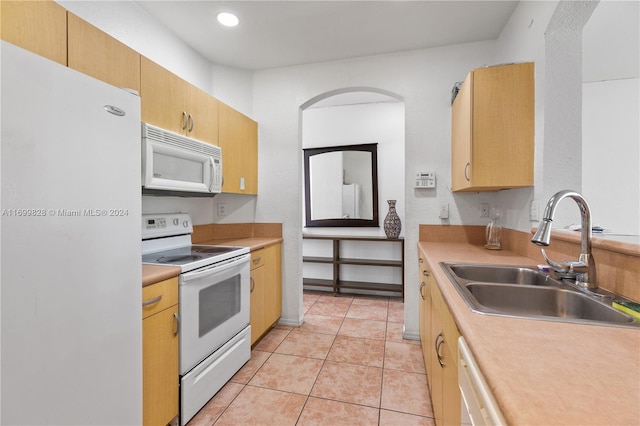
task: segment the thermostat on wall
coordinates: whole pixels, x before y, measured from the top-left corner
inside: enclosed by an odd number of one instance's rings
[[[436,183],[435,172],[429,171],[427,172],[417,172],[415,182],[415,188],[436,188]]]

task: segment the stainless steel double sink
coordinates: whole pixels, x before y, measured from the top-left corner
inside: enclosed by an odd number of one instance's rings
[[[554,278],[549,274],[530,267],[481,264],[456,263],[442,262],[441,266],[463,299],[473,312],[484,314],[523,318],[624,327],[640,327],[640,321],[629,315],[617,310],[611,306],[612,300],[626,300],[605,291],[589,294],[574,288],[563,281]]]

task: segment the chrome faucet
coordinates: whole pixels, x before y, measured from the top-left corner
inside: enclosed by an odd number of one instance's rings
[[[577,203],[580,210],[581,218],[581,252],[578,261],[565,261],[555,262],[547,257],[544,249],[541,250],[545,261],[563,278],[575,279],[575,283],[584,289],[593,290],[597,289],[595,263],[591,251],[592,229],[590,208],[582,195],[574,191],[568,190],[564,190],[558,192],[551,197],[548,202],[545,209],[544,214],[537,231],[531,241],[536,245],[545,246],[549,246],[551,233],[551,225],[555,211],[560,201],[567,197],[571,198]]]

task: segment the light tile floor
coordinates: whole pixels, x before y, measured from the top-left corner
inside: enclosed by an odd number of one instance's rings
[[[342,295],[334,297],[331,293],[304,292],[305,323],[299,328],[276,326],[254,347],[250,361],[212,398],[188,424],[188,426],[220,425],[435,425],[420,343],[402,339],[403,305],[401,300],[393,298],[352,295]]]

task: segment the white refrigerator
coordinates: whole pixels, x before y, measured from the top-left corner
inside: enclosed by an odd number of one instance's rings
[[[141,206],[140,168],[141,138],[140,100],[137,95],[109,85],[7,43],[1,41],[1,129],[0,302],[1,306],[0,325],[0,423],[38,425],[139,425],[142,421]]]

